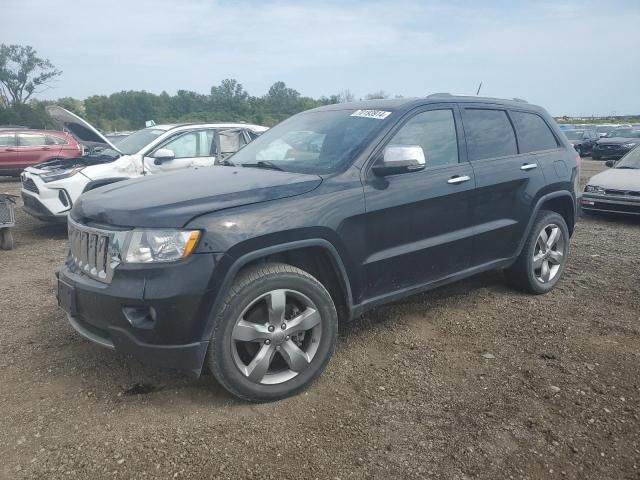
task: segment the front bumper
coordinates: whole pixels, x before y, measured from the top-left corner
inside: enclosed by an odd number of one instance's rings
[[[73,328],[84,337],[103,346],[134,357],[144,363],[156,366],[184,370],[195,376],[200,374],[208,346],[208,338],[204,338],[215,295],[208,287],[218,256],[211,254],[194,254],[186,260],[170,264],[142,265],[121,265],[115,270],[111,283],[103,283],[76,272],[67,265],[58,273],[58,303],[65,311]]]
[[[635,198],[631,196],[599,195],[597,194],[583,193],[580,203],[582,211],[593,212],[610,213],[630,215],[640,215],[640,197]]]
[[[36,196],[22,190],[23,209],[30,215],[41,221],[49,222],[64,223],[67,219],[67,212],[58,214],[54,213]]]

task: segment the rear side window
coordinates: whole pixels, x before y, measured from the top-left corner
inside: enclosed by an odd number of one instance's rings
[[[45,136],[41,134],[18,134],[18,138],[19,146],[42,146],[46,145],[45,140]]]
[[[520,112],[512,112],[512,117],[517,125],[520,150],[521,153],[525,153],[553,149],[558,147],[557,141],[550,129],[541,117],[535,114]],[[585,138],[590,138],[590,132],[586,132]]]
[[[58,137],[47,135],[45,136],[46,144],[49,145],[64,145],[68,143],[63,139]]]
[[[427,167],[439,166],[458,163],[458,148],[455,122],[452,109],[427,111],[417,114],[403,125],[390,142],[391,144],[412,145],[418,145],[422,147],[425,155]]]
[[[501,110],[481,109],[464,109],[464,126],[467,144],[469,160],[474,161],[518,154],[515,134],[513,128],[505,111]]]
[[[15,146],[17,145],[16,141],[16,137],[15,134],[11,133],[7,134],[0,133],[0,146]]]

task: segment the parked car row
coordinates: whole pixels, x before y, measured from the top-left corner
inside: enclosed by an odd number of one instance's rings
[[[24,209],[31,215],[43,221],[65,221],[68,213],[82,193],[119,181],[162,172],[168,172],[193,167],[211,166],[237,151],[267,129],[263,126],[237,123],[184,124],[158,125],[135,132],[114,143],[80,117],[60,107],[48,107],[48,113],[63,128],[71,133],[90,149],[83,157],[76,152],[67,156],[49,155],[50,159],[25,169],[21,175]]]
[[[640,142],[640,128],[629,126],[617,126],[611,129],[604,135],[592,126],[589,128],[563,128],[562,130],[580,156],[585,156],[590,155],[594,160],[607,159],[618,159],[637,146]]]

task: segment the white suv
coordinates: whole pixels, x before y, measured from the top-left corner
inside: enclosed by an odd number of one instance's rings
[[[113,144],[91,125],[76,115],[60,107],[54,106],[47,109],[50,116],[80,141],[85,150],[85,156],[75,159],[54,159],[26,169],[22,174],[22,194],[25,211],[42,221],[66,221],[67,214],[79,196],[86,191],[115,182],[145,175],[171,171],[193,167],[201,167],[224,163],[224,159],[265,131],[268,127],[239,123],[221,123],[158,125],[140,130]]]

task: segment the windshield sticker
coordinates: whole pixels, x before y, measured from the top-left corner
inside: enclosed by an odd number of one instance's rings
[[[377,119],[382,120],[388,117],[392,113],[388,111],[376,110],[358,110],[349,115],[352,117],[360,117]]]

